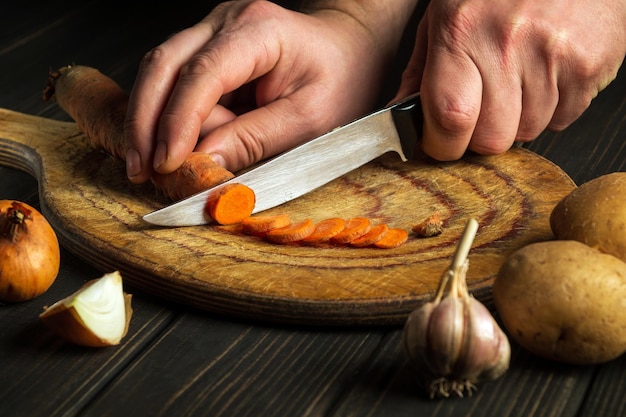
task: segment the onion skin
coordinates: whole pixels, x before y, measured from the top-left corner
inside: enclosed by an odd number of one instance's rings
[[[102,347],[118,345],[127,333],[133,311],[131,304],[133,295],[123,292],[122,278],[118,270],[97,279],[90,280],[76,292],[48,307],[44,307],[44,311],[39,315],[41,322],[59,336],[69,342],[79,345],[90,347]]]
[[[26,301],[34,298],[46,292],[57,277],[60,267],[60,249],[57,237],[51,226],[42,214],[28,204],[12,200],[0,200],[0,301],[10,303]],[[17,215],[19,219],[15,220]]]
[[[82,320],[74,307],[65,308],[65,306],[61,304],[54,308],[45,311],[45,314],[40,315],[40,318],[44,324],[62,338],[67,341],[74,344],[89,347],[104,347],[118,345],[127,333],[132,311],[131,302],[132,298],[132,294],[124,294],[124,298],[126,309],[126,326],[123,334],[116,338],[112,339],[106,339],[99,337],[95,334],[89,328]]]

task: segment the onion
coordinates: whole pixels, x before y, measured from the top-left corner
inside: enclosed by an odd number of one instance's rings
[[[40,316],[43,323],[60,336],[70,342],[80,345],[92,347],[100,347],[117,345],[126,334],[132,313],[131,302],[132,296],[123,292],[122,279],[120,272],[116,271],[88,282],[76,292],[69,296],[44,309]]]
[[[57,277],[60,266],[60,249],[56,234],[44,216],[34,208],[25,203],[11,200],[0,200],[0,301],[7,302],[17,302],[29,300],[43,294],[50,287]]]

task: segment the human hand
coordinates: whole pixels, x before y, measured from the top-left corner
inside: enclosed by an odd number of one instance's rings
[[[127,138],[127,173],[131,181],[138,183],[147,180],[153,172],[167,173],[176,169],[193,150],[211,153],[215,161],[234,172],[287,149],[349,121],[370,110],[378,96],[386,58],[393,55],[405,23],[399,18],[394,25],[387,21],[397,16],[371,13],[386,30],[376,31],[348,13],[328,8],[305,14],[284,9],[275,4],[261,1],[235,1],[221,4],[198,24],[175,35],[146,55],[142,62],[131,94],[125,127]]]
[[[516,141],[532,141],[546,128],[558,131],[564,129],[584,112],[594,97],[614,79],[626,53],[626,2],[619,0],[546,1],[542,0],[432,0],[419,26],[414,51],[403,77],[397,99],[420,90],[425,119],[424,124],[423,151],[439,160],[459,159],[467,149],[483,154],[503,153]]]

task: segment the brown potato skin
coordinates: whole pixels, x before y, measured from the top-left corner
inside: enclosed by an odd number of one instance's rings
[[[551,214],[550,223],[554,235],[561,240],[576,240],[615,256],[626,262],[626,172],[616,172],[596,178],[581,185],[561,200],[554,208]]]
[[[531,244],[516,251],[503,264],[494,282],[493,288],[494,302],[503,323],[512,338],[529,351],[539,356],[566,363],[582,365],[605,363],[621,355],[626,349],[626,263],[611,255],[605,254],[577,241],[549,241]]]

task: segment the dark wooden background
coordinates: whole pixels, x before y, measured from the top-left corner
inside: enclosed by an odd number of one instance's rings
[[[103,349],[82,348],[62,342],[42,327],[37,318],[43,307],[73,292],[85,281],[103,274],[63,249],[61,273],[50,291],[32,301],[11,305],[0,305],[0,417],[50,416],[508,416],[618,417],[626,415],[626,357],[598,367],[576,367],[545,361],[528,354],[514,344],[510,371],[501,379],[484,385],[470,398],[430,401],[423,395],[400,347],[401,328],[310,328],[243,321],[199,311],[140,293],[134,293],[134,314],[129,334],[120,346]],[[175,3],[134,5],[117,1],[51,2],[4,2],[0,14],[0,107],[61,120],[70,120],[54,105],[40,100],[48,69],[74,62],[94,66],[130,89],[142,54],[174,32],[195,23],[217,3],[181,1]],[[626,74],[620,74],[577,122],[561,134],[546,133],[527,147],[558,164],[579,184],[605,173],[625,170],[626,151]],[[0,199],[17,199],[38,206],[37,180],[24,173],[0,166]],[[409,35],[386,92],[390,95],[397,84],[397,76],[410,48]]]

